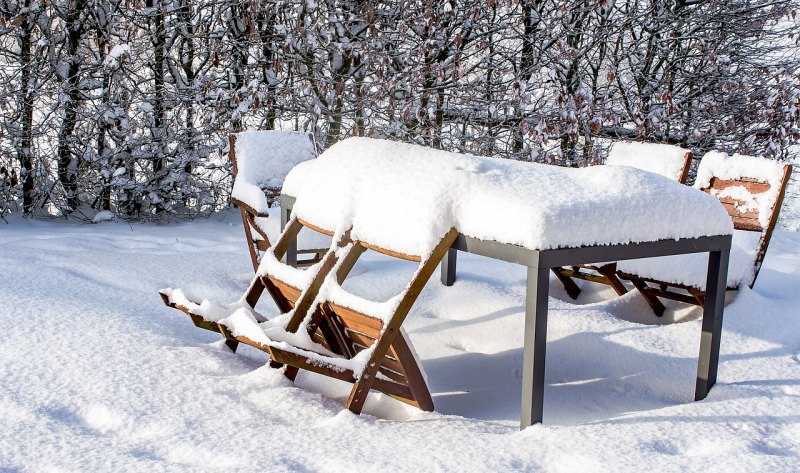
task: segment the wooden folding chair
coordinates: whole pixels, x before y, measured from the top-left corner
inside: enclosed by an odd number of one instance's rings
[[[258,268],[261,255],[270,247],[270,242],[265,229],[263,220],[269,217],[266,208],[280,196],[281,186],[276,184],[276,180],[281,182],[285,175],[271,176],[270,180],[263,176],[254,175],[252,171],[240,174],[238,169],[242,166],[253,168],[259,168],[251,165],[250,161],[259,159],[271,152],[269,148],[270,142],[277,143],[288,138],[292,138],[296,145],[296,153],[300,156],[300,160],[315,158],[317,154],[313,134],[300,132],[271,130],[259,132],[250,131],[246,133],[258,133],[265,146],[259,155],[254,156],[236,151],[237,135],[233,134],[229,135],[229,158],[233,167],[234,187],[246,185],[252,188],[258,188],[263,192],[263,196],[256,193],[244,194],[238,198],[232,195],[231,202],[240,209],[245,234],[248,244],[248,248],[254,270]],[[298,260],[298,266],[308,266],[317,262],[321,259],[324,249],[298,249],[298,255],[310,255],[310,258]]]
[[[195,312],[197,305],[182,305],[170,299],[169,293],[161,292],[165,303],[186,312],[197,326],[221,333],[232,351],[242,342],[269,354],[273,368],[287,365],[286,376],[293,380],[300,368],[354,384],[346,404],[347,409],[360,414],[369,391],[374,389],[423,410],[433,411],[433,402],[416,358],[401,325],[426,283],[457,236],[457,232],[451,229],[427,258],[399,253],[360,241],[350,242],[348,232],[324,255],[314,276],[306,286],[300,287],[268,271],[257,277],[243,298],[251,308],[265,288],[271,294],[281,312],[285,313],[294,308],[293,315],[285,327],[286,333],[295,333],[303,326],[318,349],[311,346],[292,346],[290,339],[277,342],[254,339],[244,335],[236,335],[223,321],[209,322]],[[402,293],[398,303],[387,318],[364,314],[329,299],[318,300],[322,287],[331,271],[336,268],[335,281],[341,285],[360,256],[368,248],[392,257],[419,262],[417,271]],[[276,244],[271,250],[275,258],[270,264],[276,264],[303,226],[331,235],[334,233],[301,220],[293,219],[288,225]],[[262,322],[256,312],[256,321]]]
[[[727,159],[734,160],[747,160],[752,164],[773,168],[781,178],[771,184],[755,177],[746,176],[733,179],[726,179],[719,176],[713,164],[709,164],[708,156],[717,152],[710,152],[701,161],[698,175],[705,173],[713,176],[708,183],[697,183],[696,187],[718,198],[733,219],[734,233],[734,247],[731,252],[729,267],[745,265],[752,265],[752,277],[742,280],[728,281],[728,290],[736,290],[743,284],[754,285],[774,230],[779,219],[779,215],[791,172],[791,164],[782,164],[763,158],[736,155]],[[651,307],[657,316],[662,316],[665,308],[660,298],[670,299],[703,307],[705,295],[703,283],[688,284],[665,281],[666,277],[645,277],[635,271],[636,262],[620,262],[618,266],[618,275],[623,279],[630,281]],[[762,195],[767,198],[771,189],[773,198],[767,201],[768,217],[763,220],[758,208],[751,208],[748,202],[730,195],[731,188],[736,188],[735,195],[740,197],[749,196],[746,200],[752,202]],[[756,239],[746,237],[754,232],[758,237],[754,250],[750,248],[737,248],[737,243]],[[746,259],[746,261],[734,261],[734,258]],[[771,186],[777,186],[777,193]],[[767,225],[761,225],[765,219]],[[671,280],[681,275],[674,275]]]
[[[319,291],[321,283],[337,262],[336,250],[349,243],[349,231],[338,242],[325,252],[318,262],[320,267],[315,269],[317,275],[307,287],[300,287],[283,281],[271,274],[267,268],[260,269],[235,307],[245,307],[251,310],[255,308],[265,289],[282,315],[297,307],[297,312],[305,314]],[[210,321],[205,318],[201,308],[202,302],[190,300],[181,292],[166,288],[159,293],[165,305],[183,311],[198,328],[220,333],[231,351],[236,352],[240,341],[232,336],[225,326],[217,321]],[[305,227],[328,236],[334,236],[333,232],[299,219],[291,219],[273,247],[266,248],[276,260],[276,264],[286,253],[291,243],[296,241],[300,230]],[[320,319],[320,314],[316,314],[309,323],[307,329],[313,340],[329,349],[336,349],[335,335],[325,320]],[[287,367],[287,377],[294,379],[297,372],[296,367]],[[251,311],[257,322],[264,322],[268,319],[257,312]],[[275,368],[283,366],[273,359],[270,364]],[[306,299],[300,299],[304,294]]]
[[[624,165],[659,174],[682,183],[686,183],[689,173],[693,156],[692,152],[677,146],[653,143],[626,141],[617,141],[612,146],[606,159],[605,165]],[[601,265],[578,265],[570,267],[553,268],[553,272],[562,284],[569,296],[576,300],[582,291],[573,279],[578,279],[608,285],[620,296],[626,294],[629,290],[617,275],[616,263],[611,262]]]
[[[292,318],[285,327],[287,332],[294,333],[304,325],[315,328],[323,325],[331,329],[332,336],[322,343],[323,334],[314,338],[336,357],[323,352],[310,350],[306,347],[289,347],[266,344],[240,337],[235,338],[268,353],[273,361],[314,372],[354,384],[345,406],[354,413],[360,413],[370,390],[374,389],[423,410],[433,410],[433,403],[426,383],[410,345],[401,325],[428,280],[458,235],[454,228],[444,236],[429,257],[403,254],[361,241],[355,241],[343,255],[335,275],[336,284],[341,284],[362,253],[368,249],[396,258],[419,262],[419,267],[401,294],[399,301],[388,316],[382,317],[378,314],[365,314],[334,300],[322,299],[313,309],[307,310],[305,304],[319,295],[304,292],[297,304]],[[286,282],[274,277],[265,283],[287,291],[293,290]],[[311,286],[320,288],[326,276],[320,270]],[[360,361],[350,366],[341,360]]]

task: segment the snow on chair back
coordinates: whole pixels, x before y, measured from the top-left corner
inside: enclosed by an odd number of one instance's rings
[[[664,144],[626,141],[618,141],[613,144],[606,160],[606,165],[621,165],[633,167],[665,176],[673,180],[683,183],[687,180],[692,157],[691,151],[677,146]]]
[[[240,208],[252,264],[255,270],[258,266],[260,253],[267,250],[270,245],[269,239],[259,220],[269,216],[270,199],[278,197],[287,173],[298,163],[312,159],[317,155],[313,135],[305,132],[268,130],[270,131],[250,131],[229,135],[229,157],[233,167],[234,183],[231,195],[231,201]],[[301,253],[314,253],[311,259],[298,262],[302,265],[310,264],[319,260],[321,253],[317,250],[306,251],[301,249]]]
[[[230,136],[230,155],[234,168],[234,181],[232,197],[250,207],[257,214],[267,214],[269,209],[268,195],[272,197],[279,195],[285,177],[292,168],[301,162],[315,158],[317,154],[314,142],[313,135],[305,132],[268,130],[269,131],[247,131]]]
[[[723,152],[711,151],[704,156],[700,163],[694,187],[702,190],[718,198],[731,217],[736,230],[756,232],[761,233],[756,255],[754,276],[750,286],[754,283],[768,247],[771,236],[779,218],[779,214],[791,171],[791,165],[764,158],[737,154],[730,156]]]

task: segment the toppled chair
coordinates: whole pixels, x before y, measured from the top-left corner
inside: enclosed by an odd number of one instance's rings
[[[605,165],[628,166],[659,174],[684,184],[688,177],[692,159],[692,152],[678,146],[655,143],[624,141],[617,141],[612,146],[606,159]],[[627,293],[628,289],[616,274],[617,270],[616,263],[611,262],[600,265],[578,265],[570,267],[554,268],[553,272],[562,284],[569,296],[573,299],[577,299],[581,290],[572,278],[608,285],[620,296]]]
[[[254,270],[258,268],[260,255],[270,247],[264,219],[268,218],[271,204],[279,195],[286,175],[298,163],[312,159],[317,156],[313,135],[307,132],[268,130],[266,131],[248,131],[229,135],[229,158],[233,167],[234,183],[230,201],[240,209],[249,252]],[[297,253],[311,255],[310,259],[298,260],[298,266],[307,266],[319,261],[324,250],[316,249],[300,249]]]
[[[401,325],[431,275],[457,236],[455,229],[448,232],[428,257],[403,254],[361,241],[350,241],[350,231],[340,235],[298,219],[292,219],[273,248],[265,253],[257,277],[239,303],[223,306],[206,301],[199,303],[189,301],[181,291],[172,289],[161,290],[161,295],[165,303],[186,312],[197,326],[221,333],[231,349],[235,350],[239,343],[244,343],[269,354],[272,367],[287,366],[286,375],[292,379],[300,368],[354,384],[345,406],[353,412],[360,413],[370,389],[374,389],[423,410],[433,410],[433,403],[419,364]],[[345,291],[341,285],[361,254],[368,248],[392,257],[419,262],[419,266],[411,280],[400,294],[382,303],[368,301]],[[331,235],[336,242],[316,264],[303,271],[281,263],[280,259],[303,226]],[[269,320],[252,308],[265,288],[271,294],[282,314]]]
[[[740,155],[729,156],[724,153],[711,151],[701,159],[694,187],[718,198],[732,218],[735,231],[729,260],[727,290],[735,290],[743,285],[754,286],[778,218],[791,172],[791,165],[764,158]],[[704,305],[706,259],[704,255],[692,254],[654,258],[647,260],[631,260],[619,262],[617,266],[619,276],[631,282],[645,299],[656,315],[661,316],[665,309],[660,297],[700,306]]]

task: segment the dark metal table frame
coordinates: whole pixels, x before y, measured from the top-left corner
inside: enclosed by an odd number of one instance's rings
[[[544,399],[546,340],[548,309],[549,275],[551,269],[556,267],[703,252],[709,252],[706,282],[706,292],[694,400],[703,400],[716,382],[729,258],[732,236],[724,235],[611,245],[601,245],[545,250],[531,250],[518,246],[459,235],[441,264],[441,281],[448,287],[455,282],[457,252],[462,251],[527,266],[521,410],[521,429],[542,421]],[[281,195],[281,228],[288,222],[295,198]],[[296,264],[296,246],[287,251],[286,264]]]

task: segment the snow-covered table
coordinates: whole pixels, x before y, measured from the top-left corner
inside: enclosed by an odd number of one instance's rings
[[[549,271],[554,267],[692,253],[709,252],[707,281],[695,394],[695,400],[704,399],[716,380],[728,262],[733,228],[727,213],[715,198],[655,174],[623,166],[609,166],[573,169],[448,153],[418,146],[364,138],[352,138],[335,145],[317,159],[297,165],[288,176],[280,199],[282,227],[292,215],[309,219],[340,231],[352,227],[354,239],[363,238],[399,252],[425,255],[447,229],[456,228],[460,233],[442,264],[442,283],[454,284],[457,250],[527,266],[521,421],[522,428],[542,421],[544,391]],[[288,252],[287,263],[296,263],[296,247]]]

